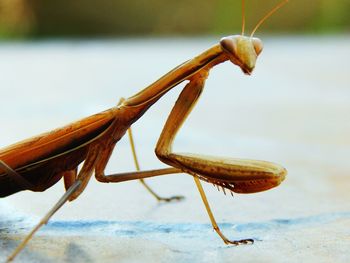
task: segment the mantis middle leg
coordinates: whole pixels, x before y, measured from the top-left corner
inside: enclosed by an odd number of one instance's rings
[[[141,183],[151,195],[155,197],[158,201],[162,202],[166,202],[177,201],[184,199],[184,198],[185,197],[181,196],[161,197],[147,184],[143,178],[139,179]],[[140,169],[141,171],[140,167],[136,152],[135,145],[134,141],[131,126],[128,130],[128,134],[134,161],[136,169],[139,173]]]
[[[143,178],[144,172],[139,172],[141,171],[140,166],[136,152],[133,136],[132,130],[131,126],[128,130],[128,135],[132,153],[135,166],[137,172],[132,173],[128,173],[129,175],[133,175],[140,180],[141,184],[145,187],[147,191],[159,201],[161,202],[165,202],[178,201],[183,199],[185,197],[181,196],[161,197],[147,184]],[[109,147],[111,148],[103,149],[100,154],[100,157],[96,166],[96,170],[95,174],[96,179],[101,182],[120,182],[121,178],[119,175],[123,175],[122,173],[111,175],[104,176],[104,170],[109,160],[113,150],[113,147]],[[125,100],[125,98],[121,98],[118,103],[118,106],[122,104]],[[157,169],[153,176],[159,175],[159,171]],[[161,168],[163,175],[164,170]],[[152,175],[152,171],[150,171]],[[167,174],[169,173],[164,173]]]

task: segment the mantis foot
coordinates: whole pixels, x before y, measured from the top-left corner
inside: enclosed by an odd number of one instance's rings
[[[238,240],[232,241],[228,240],[224,240],[225,244],[228,244],[226,245],[230,244],[236,246],[240,245],[253,244],[254,242],[254,240],[252,239],[244,239],[242,240]]]
[[[157,198],[159,202],[167,202],[180,201],[186,198],[183,196],[173,196],[168,198],[159,197]]]

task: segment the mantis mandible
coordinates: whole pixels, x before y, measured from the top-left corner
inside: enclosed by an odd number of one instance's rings
[[[267,190],[277,186],[285,179],[286,171],[283,167],[273,163],[262,161],[214,157],[205,155],[174,153],[172,149],[173,142],[178,131],[199,98],[210,70],[218,64],[229,61],[241,68],[244,73],[250,75],[255,67],[257,58],[262,50],[262,43],[260,39],[252,37],[254,33],[264,20],[289,0],[285,0],[276,5],[257,25],[249,37],[244,36],[244,1],[242,1],[243,16],[242,34],[222,38],[220,42],[194,58],[187,61],[175,68],[155,82],[135,95],[126,99],[121,99],[117,106],[50,132],[20,142],[0,150],[0,197],[5,197],[23,190],[44,191],[56,183],[63,177],[66,191],[62,197],[8,258],[8,262],[13,260],[24,247],[38,229],[45,224],[66,201],[73,201],[83,192],[93,173],[98,181],[104,183],[114,183],[139,179],[149,192],[160,201],[167,201],[178,200],[183,197],[177,196],[166,198],[159,197],[146,183],[143,179],[167,174],[186,173],[192,176],[198,189],[214,229],[226,244],[231,244],[235,245],[253,243],[253,239],[235,240],[228,240],[220,230],[216,222],[201,184],[200,180],[211,183],[223,189],[238,193],[253,193]],[[155,153],[159,159],[171,167],[157,170],[140,171],[136,155],[130,127],[136,121],[155,103],[168,91],[184,81],[188,81],[179,96],[165,124],[155,149]],[[115,145],[128,131],[137,172],[105,175],[104,171]],[[83,167],[78,171],[77,166],[84,161]]]

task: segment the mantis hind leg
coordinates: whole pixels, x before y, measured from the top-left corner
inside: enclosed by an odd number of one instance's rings
[[[47,224],[47,223],[52,216],[60,209],[81,186],[81,181],[78,180],[73,183],[60,199],[52,208],[40,221],[32,230],[26,237],[17,247],[11,255],[7,258],[7,262],[14,260],[14,259],[23,249],[33,236],[43,225]]]
[[[1,160],[0,161],[0,168],[6,172],[16,184],[18,186],[22,189],[35,191],[36,189],[37,188],[28,181],[21,175],[11,168],[11,167]]]
[[[76,180],[77,172],[78,169],[76,167],[75,169],[69,170],[62,173],[62,177],[64,178],[64,183],[65,189],[66,191],[71,187],[69,186],[73,185]]]
[[[70,170],[63,173],[65,181],[65,186],[67,190],[64,194],[59,200],[51,209],[40,221],[26,237],[19,245],[12,254],[8,257],[7,261],[12,261],[22,250],[38,230],[49,221],[49,220],[67,201],[71,201],[75,199],[82,193],[86,186],[93,172],[96,159],[98,153],[96,147],[91,147],[86,158],[83,166],[78,175],[77,174],[77,169]]]
[[[141,183],[151,195],[155,197],[158,201],[163,202],[167,202],[176,201],[184,199],[184,198],[185,197],[181,196],[161,197],[155,192],[153,190],[145,181],[142,177],[141,179],[139,179]],[[140,167],[136,152],[135,145],[133,137],[131,128],[128,129],[128,134],[134,161],[136,169],[139,173],[140,170]]]

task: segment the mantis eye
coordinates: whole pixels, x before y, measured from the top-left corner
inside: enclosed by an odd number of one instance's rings
[[[254,49],[257,55],[259,55],[261,52],[263,48],[263,44],[261,40],[257,38],[252,38],[252,42],[254,47]]]
[[[220,43],[223,49],[230,54],[236,54],[237,50],[237,46],[236,41],[234,38],[230,37],[226,37],[221,39]]]

